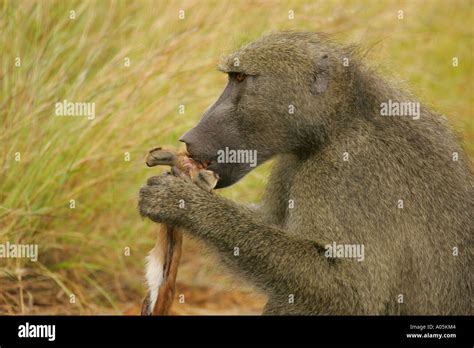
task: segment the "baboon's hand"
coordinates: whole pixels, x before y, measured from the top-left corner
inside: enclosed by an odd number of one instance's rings
[[[176,226],[185,226],[190,220],[191,209],[189,209],[190,205],[197,205],[202,195],[206,195],[213,196],[206,192],[191,182],[182,178],[176,177],[167,173],[161,176],[155,176],[148,179],[147,184],[140,189],[139,198],[139,211],[142,216],[147,217],[156,222],[169,224]]]

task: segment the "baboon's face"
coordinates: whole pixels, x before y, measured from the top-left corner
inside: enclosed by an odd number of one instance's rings
[[[313,110],[324,112],[319,93],[314,91],[315,73],[318,63],[312,56],[307,42],[272,42],[271,36],[251,44],[231,55],[220,65],[220,69],[228,74],[228,83],[219,99],[207,110],[198,124],[179,139],[186,143],[188,151],[193,158],[200,161],[209,162],[209,169],[217,173],[220,178],[216,188],[232,185],[258,165],[275,155],[295,151],[301,142],[297,138],[312,128],[307,120],[313,117]],[[250,163],[255,154],[257,160]],[[319,92],[321,86],[316,85]]]
[[[216,188],[229,186],[236,182],[257,166],[282,150],[286,134],[283,119],[278,120],[277,114],[281,113],[277,104],[278,95],[273,96],[271,90],[267,87],[272,84],[268,77],[238,73],[229,73],[228,82],[222,94],[214,104],[207,110],[198,124],[182,136],[180,140],[186,143],[187,149],[192,157],[200,161],[209,162],[208,169],[217,173],[220,178]]]

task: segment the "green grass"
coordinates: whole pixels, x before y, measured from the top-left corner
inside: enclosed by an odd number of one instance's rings
[[[474,157],[473,72],[473,1],[467,1],[169,1],[0,1],[0,243],[38,243],[40,253],[38,262],[0,259],[0,313],[51,313],[53,306],[60,306],[60,313],[97,313],[106,310],[119,314],[121,302],[138,301],[143,292],[142,275],[143,257],[153,244],[155,225],[138,217],[136,207],[137,191],[147,177],[157,172],[144,167],[144,157],[148,149],[160,145],[175,145],[180,135],[195,124],[207,106],[215,100],[225,85],[226,77],[215,70],[219,57],[268,31],[292,29],[329,32],[342,42],[355,42],[370,50],[368,60],[384,74],[403,80],[423,100],[448,117],[463,139],[470,158]],[[252,202],[260,198],[269,168],[269,163],[253,172],[239,184],[223,192],[225,196],[241,201]],[[54,103],[64,100],[96,103],[96,119],[54,116]],[[459,57],[460,65],[455,68],[450,64],[453,56]],[[404,10],[405,20],[396,19],[398,9]],[[178,20],[179,9],[185,9],[186,19]],[[288,10],[295,10],[295,20],[288,20]],[[69,304],[68,294],[76,295],[76,303]],[[76,10],[76,20],[69,19],[69,10]],[[69,209],[69,199],[76,200],[76,209]],[[124,67],[124,57],[130,57],[131,67]],[[179,104],[185,105],[185,114],[178,114]],[[21,57],[21,67],[15,67],[15,57]],[[132,160],[124,161],[124,152],[129,152]],[[15,161],[16,152],[21,152],[21,161]],[[130,257],[123,254],[127,246],[131,251]]]

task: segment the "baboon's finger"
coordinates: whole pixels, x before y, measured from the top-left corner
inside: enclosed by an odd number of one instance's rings
[[[191,172],[191,178],[194,183],[199,187],[209,192],[216,186],[219,179],[219,177],[215,172],[208,170],[203,170],[205,169],[194,172]]]

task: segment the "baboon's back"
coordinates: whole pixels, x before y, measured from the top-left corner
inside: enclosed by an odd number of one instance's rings
[[[306,303],[299,309],[293,307],[294,311],[327,314],[446,314],[472,313],[472,277],[473,193],[468,164],[460,145],[439,116],[424,110],[419,120],[397,119],[366,119],[352,125],[342,134],[334,135],[326,146],[312,156],[289,169],[284,167],[292,162],[286,157],[275,166],[268,192],[279,191],[280,201],[285,203],[292,198],[296,203],[296,209],[274,207],[272,211],[286,214],[284,218],[274,217],[294,234],[326,244],[337,243],[361,244],[365,245],[365,261],[336,260],[334,264],[342,285],[345,279],[355,280],[357,289],[350,289],[338,298],[325,299],[316,294],[317,301]],[[267,307],[270,313],[286,312],[290,307],[273,298]],[[343,160],[343,153],[349,153],[348,161]],[[267,204],[277,204],[274,196]]]

